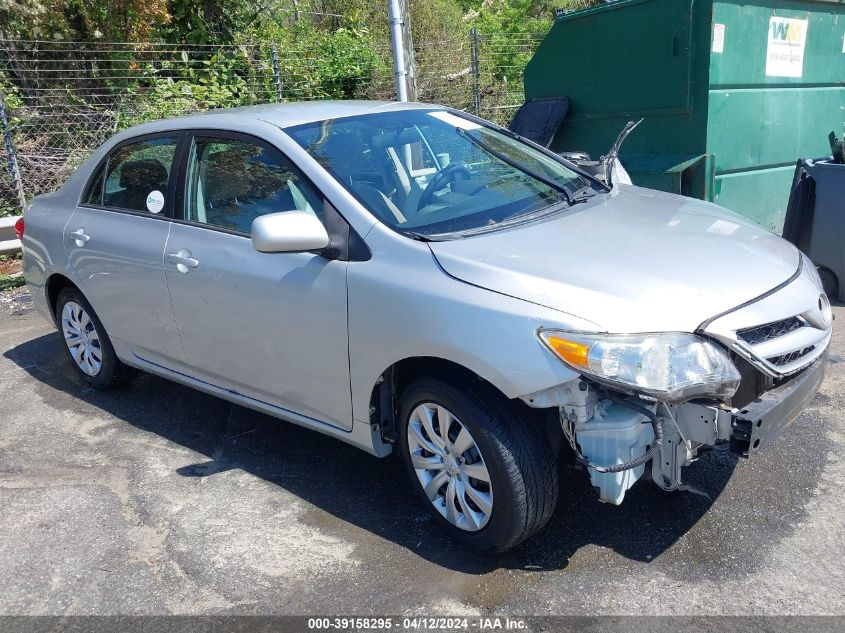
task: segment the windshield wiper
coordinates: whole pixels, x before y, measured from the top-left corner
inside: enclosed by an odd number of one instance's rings
[[[598,191],[590,185],[586,185],[573,192],[572,195],[573,203],[578,203],[585,202],[591,198],[602,193]]]
[[[400,229],[402,233],[408,237],[417,241],[426,242],[437,241],[426,235],[413,231],[406,230],[404,229]]]
[[[505,220],[492,224],[484,225],[470,229],[449,231],[443,233],[435,234],[434,238],[438,238],[449,239],[450,236],[471,237],[495,232],[515,226],[536,221],[568,209],[570,205],[565,202],[559,202],[534,211],[515,215]],[[432,239],[432,241],[441,241],[437,239]]]
[[[461,128],[455,128],[457,133],[471,142],[483,150],[489,153],[499,160],[535,179],[558,191],[564,195],[568,204],[573,204],[572,196],[568,188],[512,159],[490,146],[480,139],[470,134],[465,130]]]

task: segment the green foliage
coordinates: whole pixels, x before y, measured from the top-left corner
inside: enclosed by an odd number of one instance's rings
[[[525,67],[533,54],[533,47],[528,46],[521,47],[517,44],[527,44],[539,34],[545,34],[550,28],[554,18],[554,8],[573,9],[588,8],[599,0],[457,0],[471,17],[470,23],[482,34],[484,45],[491,51],[491,65],[496,69],[493,74],[496,80],[520,81]]]
[[[82,41],[144,41],[150,39],[161,26],[168,22],[167,0],[0,0],[0,31],[13,38]]]
[[[16,148],[38,156],[60,156],[66,172],[116,130],[153,119],[166,118],[203,110],[277,101],[277,87],[285,100],[329,98],[391,98],[394,93],[387,2],[369,0],[0,0],[0,32],[6,38],[74,42],[71,46],[43,44],[35,58],[26,44],[8,44],[7,64],[0,73],[0,92],[4,93]],[[474,80],[470,75],[469,30],[475,26],[481,35],[480,91],[483,115],[504,119],[512,113],[509,108],[521,101],[521,75],[539,38],[551,25],[554,7],[583,8],[596,0],[408,0],[421,99],[471,108]],[[0,214],[20,212],[6,171],[0,175]],[[25,183],[27,197],[55,186],[63,177],[44,168],[43,183]],[[140,42],[154,46],[110,46],[102,42]],[[276,49],[280,83],[274,78],[271,50]],[[49,72],[40,73],[27,60],[36,58]]]
[[[564,3],[533,0],[486,0],[479,5],[477,16],[473,21],[473,25],[483,32],[517,35],[528,33],[542,32],[548,29],[553,19],[553,8]]]
[[[13,289],[24,285],[25,281],[22,274],[12,275],[0,272],[0,292]],[[0,255],[0,265],[4,264],[10,261],[18,261],[22,258],[19,252],[14,254]]]
[[[24,25],[29,24],[41,14],[45,12],[46,8],[43,2],[39,0],[0,0],[0,31],[7,33],[16,31]]]
[[[280,69],[283,80],[283,90],[290,89],[293,94],[301,98],[353,98],[363,96],[363,86],[370,81],[383,65],[383,58],[377,51],[374,43],[366,31],[358,31],[341,28],[333,33],[320,32],[307,26],[295,30],[292,40],[277,47],[279,51],[291,50],[292,53],[280,53]]]
[[[492,51],[492,65],[495,69],[493,77],[510,81],[519,81],[523,70],[532,55],[532,49],[513,45],[522,42],[537,33],[545,33],[549,28],[553,19],[553,3],[541,2],[534,0],[486,0],[479,4],[477,15],[472,21],[472,25],[476,27],[483,37],[483,46]]]
[[[463,12],[459,4],[454,0],[428,0],[421,2],[412,0],[410,5],[412,34],[415,42],[422,44],[430,42],[452,42],[466,39],[468,27],[463,18]]]
[[[0,292],[17,288],[25,285],[25,280],[22,275],[14,276],[0,274]]]
[[[262,5],[254,0],[169,0],[170,19],[168,25],[161,30],[168,41],[176,43],[199,44],[220,44],[232,42],[238,33],[250,27],[257,17]]]
[[[137,73],[146,78],[142,83],[130,83],[125,89],[124,105],[120,108],[117,128],[124,128],[154,118],[166,118],[203,110],[276,101],[276,83],[272,71],[272,48],[275,44],[283,98],[296,99],[336,98],[340,99],[363,98],[377,76],[389,76],[385,58],[366,31],[340,27],[332,32],[322,31],[304,22],[289,28],[275,28],[273,43],[265,43],[258,47],[246,46],[225,49],[200,59],[184,50],[179,62],[165,60],[147,63]]]
[[[223,53],[215,53],[203,59],[191,59],[186,51],[181,52],[181,63],[166,61],[146,64],[141,74],[148,78],[140,85],[128,86],[123,106],[119,111],[118,127],[123,128],[152,119],[173,117],[197,111],[250,104],[268,100],[269,94],[262,93],[254,78],[256,70],[245,49],[239,48]]]
[[[0,201],[0,218],[4,217],[13,216],[20,214],[20,209],[17,205],[17,200],[14,193],[13,184],[5,181],[10,180],[5,173],[0,179],[0,188],[5,189],[9,191],[8,198],[4,195]]]
[[[269,59],[271,46],[275,46],[283,96],[287,99],[306,99],[327,98],[346,99],[367,97],[366,89],[376,78],[390,74],[389,60],[367,29],[348,25],[342,25],[333,30],[322,29],[305,19],[288,27],[275,24],[263,26],[263,56]],[[271,100],[275,100],[275,88],[270,85]],[[267,74],[267,81],[272,80],[272,76]],[[253,39],[250,33],[247,38]]]

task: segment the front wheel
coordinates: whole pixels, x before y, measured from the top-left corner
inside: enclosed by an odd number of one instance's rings
[[[542,427],[520,415],[515,406],[487,385],[471,382],[456,387],[436,379],[422,379],[411,384],[402,395],[400,417],[400,450],[414,486],[438,523],[453,537],[476,550],[485,551],[504,551],[527,539],[544,527],[553,513],[558,497],[557,469],[553,453]]]

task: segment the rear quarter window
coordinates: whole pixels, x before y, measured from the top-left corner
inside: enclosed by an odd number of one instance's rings
[[[98,168],[93,176],[88,183],[84,194],[82,198],[83,204],[101,206],[102,204],[103,182],[105,171],[105,163],[102,163]]]

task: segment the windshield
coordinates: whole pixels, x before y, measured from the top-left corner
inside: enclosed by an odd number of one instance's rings
[[[398,230],[427,237],[457,232],[471,233],[566,208],[577,191],[582,190],[591,182],[530,145],[447,111],[418,109],[379,113],[323,121],[286,128],[286,132],[307,151],[384,223]]]

